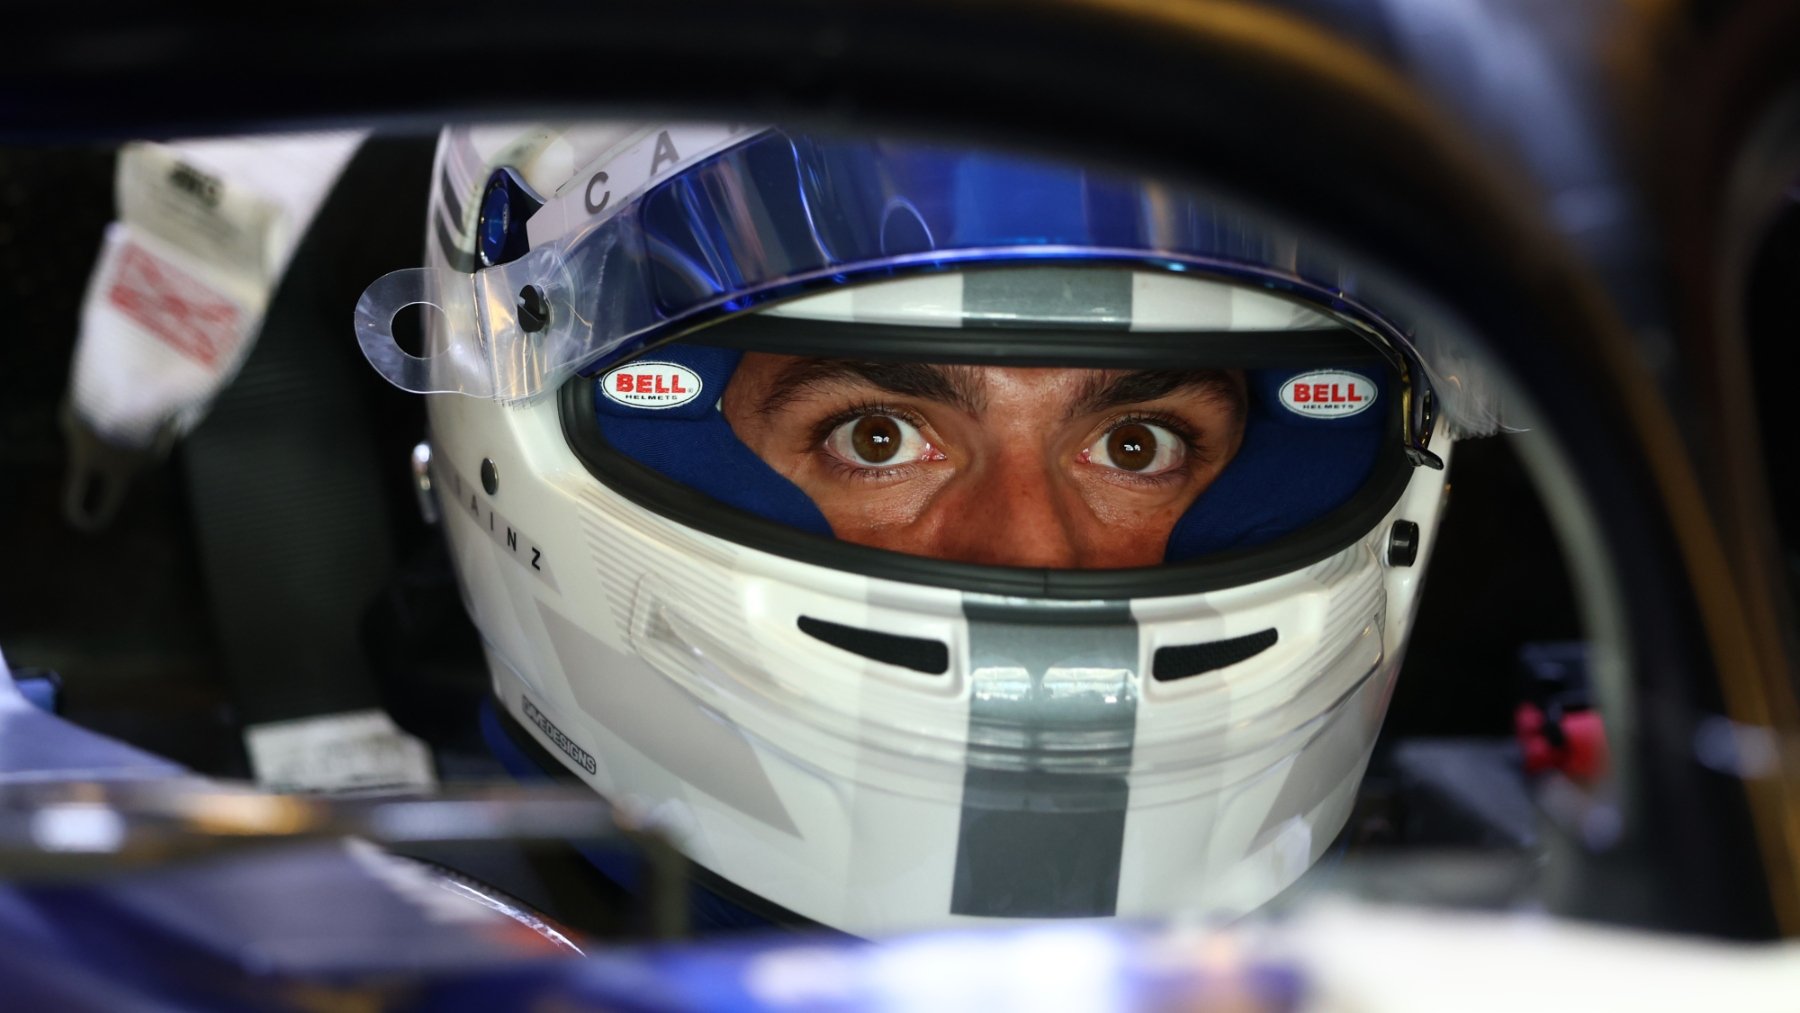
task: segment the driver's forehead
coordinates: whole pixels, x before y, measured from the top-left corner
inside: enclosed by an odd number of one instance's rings
[[[1107,378],[1123,371],[1082,368],[896,362],[752,352],[745,355],[733,380],[765,386],[791,385],[806,390],[823,390],[834,387],[866,386],[887,387],[929,377],[947,387],[1002,398],[1025,395],[1042,396],[1061,390],[1070,393],[1083,382]]]
[[[1242,387],[1241,371],[1216,369],[1149,370],[1110,368],[877,362],[849,359],[752,352],[745,355],[731,382],[761,401],[764,412],[804,403],[808,396],[867,389],[951,403],[975,413],[994,410],[1070,409],[1112,388],[1127,387],[1119,393],[1134,401],[1176,396],[1196,400],[1227,399]]]

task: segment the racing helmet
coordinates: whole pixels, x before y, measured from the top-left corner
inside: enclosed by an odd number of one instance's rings
[[[702,869],[777,908],[857,934],[996,919],[1248,913],[1284,889],[1321,856],[1344,825],[1391,693],[1447,487],[1443,470],[1454,436],[1492,428],[1482,390],[1431,332],[1430,317],[1318,249],[1204,193],[1122,173],[967,147],[722,124],[451,127],[438,144],[424,266],[376,280],[357,307],[358,338],[373,366],[401,388],[430,394],[431,465],[466,606],[482,638],[500,707],[558,762],[609,800],[661,825]],[[1231,422],[1208,485],[1158,531],[1159,559],[1122,566],[968,551],[908,551],[848,537],[811,488],[748,444],[732,403],[753,362],[767,379],[751,415],[842,380],[887,397],[808,424],[805,450],[878,472],[888,454],[954,469],[956,453],[924,458],[897,400],[970,415],[969,398],[921,388],[920,369],[978,384],[990,369],[1071,376],[1114,395],[1070,461],[1126,473],[1163,453],[1172,424],[1113,409],[1204,386]],[[393,337],[395,314],[414,303],[428,306],[426,346],[406,352]],[[994,544],[1009,537],[1005,509],[946,519]],[[843,435],[872,416],[881,432]]]

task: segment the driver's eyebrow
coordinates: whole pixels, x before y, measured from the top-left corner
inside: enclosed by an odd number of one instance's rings
[[[1106,373],[1096,372],[1087,379],[1075,397],[1071,399],[1066,417],[1071,418],[1158,399],[1189,388],[1206,399],[1224,402],[1240,414],[1245,410],[1245,392],[1229,371],[1221,369],[1165,369],[1136,371],[1109,377]]]
[[[782,368],[757,406],[757,412],[764,415],[777,413],[802,396],[833,387],[872,387],[895,395],[920,398],[945,404],[970,414],[978,414],[986,408],[986,386],[977,367],[885,362],[830,358],[801,358]]]

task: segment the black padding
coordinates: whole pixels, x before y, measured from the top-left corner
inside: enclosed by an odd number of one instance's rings
[[[395,574],[397,524],[389,494],[422,427],[423,405],[378,379],[344,329],[345,312],[366,280],[418,260],[417,229],[428,213],[423,183],[430,178],[433,145],[424,137],[371,140],[352,158],[297,250],[269,305],[256,346],[233,381],[221,391],[206,420],[187,436],[180,453],[213,622],[237,717],[247,725],[376,707],[379,696],[361,629],[366,612]],[[419,187],[399,192],[394,180],[419,180]]]
[[[885,633],[833,623],[801,615],[796,623],[801,631],[825,643],[876,661],[899,666],[929,674],[944,674],[948,669],[948,647],[940,641]]]
[[[944,364],[990,365],[1001,360],[1010,365],[1068,368],[1149,369],[1216,367],[1255,369],[1314,368],[1321,362],[1367,364],[1367,368],[1383,368],[1383,358],[1369,340],[1347,327],[1281,332],[1279,341],[1271,341],[1269,332],[1209,329],[1132,332],[1129,342],[1095,341],[1096,327],[1064,326],[953,327],[913,325],[857,320],[854,356],[871,361],[917,361]],[[844,322],[758,314],[741,314],[721,324],[682,336],[681,344],[776,352],[801,356],[842,357],[846,350]],[[966,284],[989,273],[972,269],[965,273]]]
[[[1260,632],[1226,640],[1159,648],[1154,655],[1152,675],[1156,681],[1173,681],[1229,666],[1248,659],[1275,645],[1278,640],[1277,631],[1272,628]]]

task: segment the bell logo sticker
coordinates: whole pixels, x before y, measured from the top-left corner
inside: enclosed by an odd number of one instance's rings
[[[693,401],[701,392],[703,385],[698,373],[683,366],[666,362],[634,362],[610,371],[602,378],[601,387],[605,397],[621,405],[646,409],[664,409],[677,407]]]
[[[1378,399],[1378,387],[1369,377],[1346,371],[1327,370],[1308,373],[1292,377],[1281,385],[1279,395],[1282,405],[1295,414],[1313,418],[1332,419],[1355,415],[1371,407]]]

